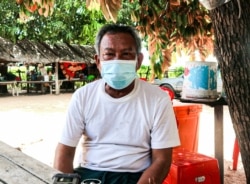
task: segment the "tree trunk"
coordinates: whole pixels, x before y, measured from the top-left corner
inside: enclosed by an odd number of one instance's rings
[[[229,109],[237,139],[238,139],[243,163],[246,176],[247,184],[250,184],[250,112],[250,23],[249,19],[250,15],[250,0],[231,0],[231,1],[211,11],[211,16],[215,33],[215,54],[217,57],[221,71],[225,91],[227,98]]]

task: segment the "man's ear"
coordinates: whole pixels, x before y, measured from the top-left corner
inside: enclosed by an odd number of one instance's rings
[[[94,57],[96,65],[100,73],[101,70],[100,61],[100,60],[98,55],[96,53]]]
[[[142,53],[139,53],[137,59],[137,63],[136,70],[140,69],[141,65],[143,61],[144,56],[143,55]]]

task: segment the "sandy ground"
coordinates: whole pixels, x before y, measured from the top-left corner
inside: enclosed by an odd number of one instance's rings
[[[54,152],[60,132],[62,124],[64,121],[66,108],[71,97],[72,93],[66,93],[58,95],[54,95],[47,94],[43,95],[39,94],[34,94],[15,96],[0,96],[0,118],[1,116],[0,125],[0,140],[16,148],[20,148],[22,152],[50,166],[53,164]],[[244,174],[244,170],[240,159],[239,157],[238,170],[236,171],[232,171],[228,168],[232,165],[232,155],[235,136],[227,106],[224,106],[224,153],[225,163],[224,167],[225,175],[224,184],[242,184],[246,183]],[[213,108],[204,105],[200,116],[199,143],[198,152],[210,156],[214,156],[214,125]]]

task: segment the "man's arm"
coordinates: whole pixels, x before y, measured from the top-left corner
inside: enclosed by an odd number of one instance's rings
[[[150,167],[144,171],[144,172],[139,180],[137,184],[161,184],[169,172],[172,160],[172,148],[167,148],[165,149],[153,149],[152,152],[152,163]]]
[[[67,146],[63,144],[59,143],[58,143],[55,154],[54,163],[54,168],[64,173],[73,173],[73,164],[75,152],[76,148],[74,147]]]

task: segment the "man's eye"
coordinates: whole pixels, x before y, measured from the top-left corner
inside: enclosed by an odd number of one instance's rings
[[[112,53],[106,53],[102,56],[107,57],[114,56],[116,54]]]
[[[113,53],[105,53],[104,52],[103,57],[105,60],[111,59],[116,55]]]
[[[112,56],[115,54],[111,53],[106,53],[103,55]]]
[[[132,53],[130,52],[124,52],[123,55],[132,55]]]
[[[130,52],[125,52],[121,55],[126,59],[129,59],[134,58],[135,54]]]

